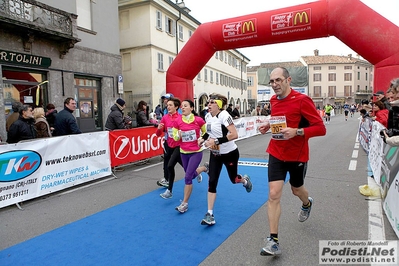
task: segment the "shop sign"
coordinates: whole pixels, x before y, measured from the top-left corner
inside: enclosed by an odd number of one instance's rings
[[[8,63],[20,65],[34,66],[39,67],[48,68],[51,64],[51,58],[43,57],[34,55],[26,54],[16,52],[1,50],[0,48],[0,64]]]

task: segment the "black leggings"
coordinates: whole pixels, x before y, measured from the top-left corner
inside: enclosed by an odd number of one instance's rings
[[[178,162],[181,166],[182,164],[182,162],[180,154],[180,146],[178,146],[174,148],[169,148],[168,154],[169,152],[170,156],[167,167],[169,180],[168,179],[169,183],[168,187],[169,191],[172,191],[175,178],[175,167]]]
[[[169,181],[169,177],[168,168],[167,168],[171,155],[170,149],[168,145],[166,139],[163,144],[164,146],[164,161],[163,166],[164,178],[168,181]]]
[[[239,153],[238,148],[228,153],[219,155],[215,155],[211,152],[210,156],[209,165],[209,183],[208,192],[216,193],[216,189],[222,168],[223,165],[225,165],[231,182],[235,185],[238,171],[238,165]]]

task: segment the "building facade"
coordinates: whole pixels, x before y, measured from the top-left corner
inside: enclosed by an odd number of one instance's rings
[[[264,63],[257,67],[247,67],[253,76],[252,72],[256,71],[258,82],[250,88],[258,91],[257,98],[258,102],[269,99],[274,93],[268,83],[270,72],[276,67],[280,66],[285,67],[289,70],[292,77],[292,87],[297,90],[310,96],[316,105],[321,107],[329,103],[336,106],[342,106],[345,102],[349,104],[355,103],[359,103],[364,99],[370,99],[373,94],[373,65],[363,59],[355,58],[351,56],[319,55],[318,50],[315,50],[315,56],[301,56],[299,61],[292,62],[270,63]],[[307,71],[302,71],[304,66]]]
[[[261,66],[249,66],[248,68],[247,66],[247,71],[248,97],[248,109],[253,110],[257,106],[259,101],[258,98],[258,94],[260,95],[264,95],[264,92],[258,90],[258,68]]]
[[[317,49],[314,56],[301,56],[300,61],[308,68],[309,86],[309,95],[314,102],[322,106],[328,103],[333,105],[340,106],[346,102],[349,104],[356,103],[360,103],[362,99],[370,99],[373,94],[373,65],[363,59],[351,57],[353,55],[343,56],[339,56],[329,55],[319,56]]]
[[[124,86],[124,95],[127,100],[127,109],[133,113],[139,101],[144,100],[149,104],[151,112],[157,105],[162,103],[160,98],[166,91],[166,72],[176,56],[190,38],[200,23],[189,14],[190,10],[183,3],[176,3],[166,0],[141,1],[137,0],[119,0],[120,40]],[[240,104],[242,113],[246,113],[247,103],[247,78],[246,67],[250,60],[236,50],[217,51],[193,81],[194,85],[194,97],[197,113],[205,107],[209,94],[216,92],[223,94],[228,98],[230,103]]]
[[[16,101],[26,104],[45,107],[49,103],[53,103],[59,111],[63,109],[65,97],[73,97],[77,101],[78,107],[75,113],[79,127],[84,132],[90,132],[102,130],[110,108],[118,96],[118,77],[121,73],[121,58],[119,50],[118,5],[116,1],[72,0],[68,1],[46,0],[39,2],[32,0],[10,0],[0,2],[0,136],[6,141],[5,121],[11,112],[11,104]],[[107,14],[105,20],[103,14]]]

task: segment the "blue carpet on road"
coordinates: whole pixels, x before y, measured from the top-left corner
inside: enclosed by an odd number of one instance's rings
[[[207,175],[203,173],[204,181],[199,184],[194,180],[194,187],[189,203],[189,211],[183,214],[178,213],[174,208],[179,205],[183,195],[184,180],[180,180],[174,185],[173,198],[169,200],[162,199],[159,195],[165,189],[159,189],[82,219],[11,247],[0,252],[0,264],[16,266],[29,265],[179,265],[198,265],[244,223],[256,211],[267,201],[268,191],[267,168],[250,165],[239,165],[240,174],[248,173],[253,183],[253,192],[247,193],[241,184],[235,185],[231,184],[224,167],[219,181],[217,199],[214,212],[216,222],[215,226],[202,226],[200,222],[207,210]],[[244,162],[266,162],[265,160],[239,159]]]

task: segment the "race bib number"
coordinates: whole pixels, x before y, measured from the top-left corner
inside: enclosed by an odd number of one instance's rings
[[[278,140],[286,140],[281,132],[281,128],[282,129],[287,127],[286,118],[285,116],[272,116],[270,119],[270,129],[272,134],[272,138]]]
[[[181,132],[182,138],[182,142],[191,142],[197,140],[196,131],[194,130],[190,130],[188,131],[183,131]]]
[[[169,127],[168,126],[167,131],[168,136],[173,136],[173,127]]]

